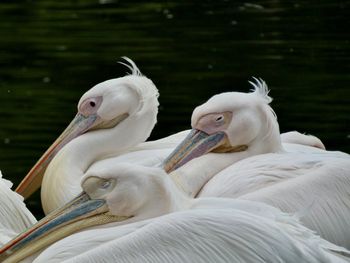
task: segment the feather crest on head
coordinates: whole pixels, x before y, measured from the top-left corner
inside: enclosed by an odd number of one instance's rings
[[[138,114],[142,114],[147,108],[144,107],[145,103],[152,104],[156,107],[158,107],[159,103],[157,99],[159,96],[158,90],[152,81],[143,75],[133,60],[125,56],[121,57],[126,62],[120,61],[117,62],[127,67],[131,72],[126,76],[124,78],[130,88],[134,90],[139,96],[139,109],[137,110]]]
[[[268,95],[269,91],[268,87],[266,83],[263,79],[253,77],[254,81],[249,81],[249,83],[253,86],[252,93],[256,94],[259,97],[265,102],[268,104],[271,102],[272,102],[272,98]]]
[[[119,63],[127,67],[127,68],[131,70],[131,74],[129,73],[130,75],[143,76],[139,69],[133,61],[129,58],[125,56],[124,56],[121,58],[127,62],[118,61],[118,63]]]

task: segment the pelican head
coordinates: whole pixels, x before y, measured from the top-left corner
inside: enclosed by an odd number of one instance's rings
[[[96,170],[91,169],[84,177],[81,183],[83,191],[79,196],[61,208],[58,209],[48,215],[33,226],[0,249],[0,259],[3,262],[17,262],[30,255],[46,247],[54,242],[82,229],[103,224],[113,223],[115,225],[119,225],[154,217],[177,210],[180,206],[184,205],[187,199],[177,188],[165,172],[160,168],[145,167],[132,164],[127,164],[119,163],[113,167]]]
[[[144,113],[149,109],[155,109],[153,122],[149,130],[148,137],[156,121],[158,103],[158,91],[152,81],[142,75],[133,61],[125,57],[124,58],[129,65],[122,63],[132,70],[132,74],[119,78],[108,80],[98,84],[85,93],[81,98],[78,104],[78,112],[75,117],[68,126],[37,162],[22,181],[16,190],[20,194],[26,198],[40,187],[44,173],[48,165],[60,149],[75,138],[85,133],[100,129],[109,129],[114,127],[130,116]],[[150,107],[145,107],[149,104],[153,105]]]
[[[222,93],[214,96],[205,103],[197,107],[193,112],[191,121],[192,131],[164,162],[164,169],[168,172],[175,170],[191,160],[204,154],[209,152],[224,153],[245,151],[249,149],[259,153],[280,149],[281,145],[279,133],[279,129],[275,114],[269,105],[272,100],[268,95],[268,88],[264,81],[260,79],[255,79],[255,82],[250,82],[254,88],[253,92],[248,93],[234,92]]]

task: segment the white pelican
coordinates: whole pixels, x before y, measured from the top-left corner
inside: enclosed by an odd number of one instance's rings
[[[171,136],[152,142],[140,144],[148,138],[155,124],[158,110],[158,91],[152,81],[141,74],[135,63],[127,58],[123,58],[131,65],[126,65],[132,71],[131,75],[103,82],[95,86],[83,95],[78,104],[78,113],[71,123],[34,166],[20,184],[16,191],[26,198],[39,187],[42,180],[41,197],[43,209],[47,213],[64,204],[81,191],[80,182],[83,175],[89,168],[97,165],[106,166],[113,165],[113,163],[123,161],[138,162],[145,165],[159,165],[178,143],[187,135],[188,131],[181,132]],[[292,138],[302,138],[307,136],[296,134]],[[111,158],[120,155],[117,159]],[[132,152],[125,155],[128,151]]]
[[[23,202],[23,197],[19,195],[11,190],[12,184],[11,182],[3,178],[0,170],[0,246],[6,243],[20,233],[29,227],[33,225],[36,221],[35,217],[32,215]]]
[[[195,109],[192,118],[192,125],[194,129],[190,134],[167,160],[165,166],[168,171],[183,165],[171,174],[179,186],[191,196],[208,197],[219,197],[242,198],[252,200],[261,201],[275,206],[286,212],[305,211],[301,220],[306,226],[316,231],[324,238],[334,243],[350,248],[350,182],[350,155],[340,152],[333,152],[322,150],[323,144],[309,136],[311,145],[317,145],[322,149],[290,144],[281,144],[278,124],[274,113],[268,104],[271,100],[267,93],[267,87],[262,80],[255,84],[255,91],[248,94],[234,92],[216,95],[206,103]],[[210,151],[219,153],[202,155]]]
[[[84,192],[64,207],[52,213],[0,250],[0,258],[3,263],[17,262],[36,253],[31,259],[35,262],[194,262],[344,262],[349,262],[349,251],[325,241],[300,224],[298,220],[268,205],[252,201],[217,198],[203,198],[191,199],[176,187],[173,182],[162,169],[128,164],[118,164],[112,168],[91,171],[83,178],[82,185]],[[45,250],[42,250],[55,241],[75,232],[95,225],[95,229],[83,231],[63,239]],[[96,229],[97,225],[106,225],[101,228]]]
[[[95,86],[82,96],[78,105],[78,113],[70,124],[34,166],[16,190],[26,198],[42,184],[41,196],[43,207],[46,213],[64,204],[81,191],[79,183],[84,173],[91,164],[112,155],[118,155],[127,149],[144,141],[148,138],[155,124],[158,110],[158,91],[151,80],[141,75],[140,71],[130,59],[124,58],[131,65],[126,65],[131,69],[132,74],[124,77],[105,81]],[[49,164],[49,168],[45,171]]]

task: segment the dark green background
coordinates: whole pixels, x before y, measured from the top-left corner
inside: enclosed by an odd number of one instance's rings
[[[98,82],[124,75],[126,69],[115,62],[122,56],[128,56],[136,61],[142,72],[154,81],[160,92],[160,109],[158,122],[151,139],[162,137],[189,127],[191,112],[195,106],[202,103],[214,94],[225,91],[246,91],[250,88],[246,81],[252,76],[261,77],[268,82],[274,100],[272,105],[278,115],[281,131],[297,130],[301,132],[311,133],[321,138],[328,148],[350,152],[350,128],[349,124],[350,102],[350,34],[350,1],[256,1],[252,2],[236,1],[121,1],[99,0],[69,1],[13,1],[0,2],[0,167],[5,177],[17,184],[44,151],[75,115],[77,102],[83,93]],[[29,202],[32,210],[39,216],[38,196]]]

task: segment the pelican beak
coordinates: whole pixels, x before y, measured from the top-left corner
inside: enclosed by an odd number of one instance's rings
[[[129,218],[125,216],[115,216],[110,214],[105,200],[101,199],[92,199],[84,192],[61,208],[54,211],[8,243],[3,246],[0,250],[0,262],[7,263],[18,262],[31,255],[45,248],[51,244],[77,231],[88,227],[115,222],[123,221]]]
[[[182,166],[193,159],[201,156],[209,152],[220,153],[237,152],[246,150],[248,147],[245,145],[232,146],[229,141],[227,136],[224,132],[220,131],[212,134],[208,134],[200,130],[196,129],[192,129],[188,135],[163,162],[163,168],[168,174]]]
[[[191,160],[207,153],[225,143],[226,137],[225,132],[218,132],[210,135],[202,131],[196,129],[192,129],[188,135],[176,148],[166,159],[163,163],[163,167],[166,172],[169,173],[173,171],[182,166]]]
[[[96,125],[96,123],[100,121],[99,115],[94,114],[87,116],[78,113],[69,125],[50,147],[42,156],[36,164],[32,168],[21,182],[17,188],[16,187],[16,192],[23,196],[26,199],[40,187],[42,182],[43,176],[48,165],[53,158],[62,147],[75,138],[88,130],[92,127]]]

